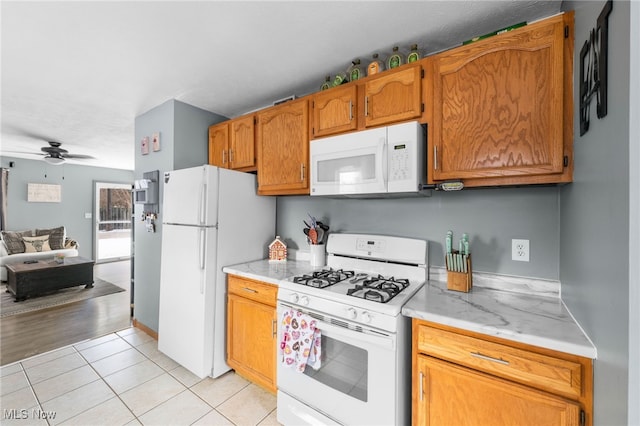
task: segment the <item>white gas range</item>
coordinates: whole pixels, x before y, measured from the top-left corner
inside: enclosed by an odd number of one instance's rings
[[[322,335],[321,367],[316,371],[309,366],[301,373],[279,362],[277,374],[278,392],[278,421],[285,425],[312,424],[346,424],[350,425],[405,424],[410,423],[410,320],[401,315],[402,305],[422,287],[428,278],[428,250],[426,241],[388,236],[334,233],[329,235],[327,246],[327,267],[280,281],[278,293],[278,336],[282,337],[282,318],[284,313],[292,309],[308,315],[316,320]]]

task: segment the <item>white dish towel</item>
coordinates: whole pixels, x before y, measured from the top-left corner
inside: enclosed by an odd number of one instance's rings
[[[288,367],[294,368],[299,372],[303,372],[306,366],[308,365],[316,370],[320,368],[321,364],[321,331],[316,327],[317,321],[312,317],[297,310],[289,309],[284,311],[281,320],[281,341],[280,345],[282,356],[281,363]]]

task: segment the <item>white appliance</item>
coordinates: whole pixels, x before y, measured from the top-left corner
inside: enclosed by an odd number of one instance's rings
[[[222,268],[228,265],[265,258],[268,244],[275,234],[275,198],[257,196],[255,175],[205,165],[198,167],[172,171],[164,173],[160,291],[158,349],[200,378],[207,376],[217,377],[230,369],[226,362],[226,280]]]
[[[307,366],[302,373],[282,364],[279,356],[277,368],[277,420],[286,426],[305,424],[382,425],[401,425],[410,423],[411,385],[410,319],[401,315],[402,307],[428,280],[428,246],[424,240],[375,235],[341,234],[329,234],[327,267],[283,280],[279,284],[277,308],[278,312],[278,337],[283,340],[282,318],[286,310],[294,309],[315,318],[321,333],[321,366],[317,371]]]
[[[422,191],[422,184],[426,183],[426,138],[424,127],[416,121],[312,140],[310,146],[311,196],[343,196],[390,195],[427,195],[431,193]]]

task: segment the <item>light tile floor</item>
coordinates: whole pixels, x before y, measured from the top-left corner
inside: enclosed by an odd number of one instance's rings
[[[157,341],[138,329],[130,328],[119,332],[49,352],[5,366],[0,369],[0,425],[109,425],[277,425],[275,396],[230,371],[217,379],[207,378],[201,380],[157,350]]]

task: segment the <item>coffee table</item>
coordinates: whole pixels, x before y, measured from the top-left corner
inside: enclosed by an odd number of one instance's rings
[[[53,259],[40,260],[35,263],[17,263],[7,264],[7,291],[13,295],[16,303],[29,297],[34,296],[65,288],[84,285],[88,288],[93,288],[93,272],[94,260],[77,257],[66,257],[62,263],[58,263]]]

